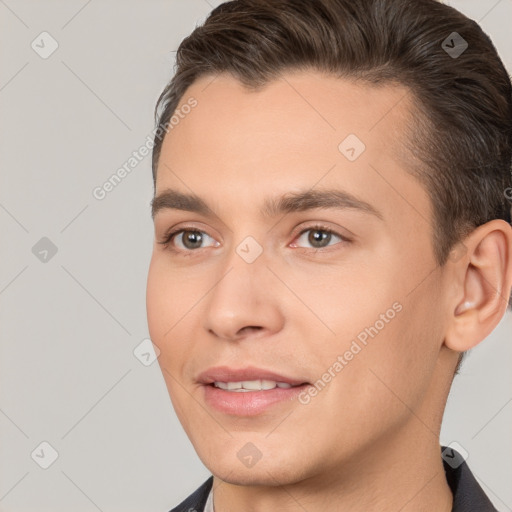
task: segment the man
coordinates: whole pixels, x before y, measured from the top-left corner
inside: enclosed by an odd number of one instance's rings
[[[463,354],[485,339],[505,314],[512,287],[512,230],[508,197],[512,184],[512,109],[510,80],[491,42],[475,22],[435,0],[264,0],[243,0],[222,4],[179,46],[176,73],[162,94],[153,156],[155,244],[148,277],[147,310],[151,338],[160,351],[159,361],[175,411],[200,458],[213,475],[174,510],[241,511],[488,511],[495,510],[457,450],[439,445],[440,426],[448,392]]]

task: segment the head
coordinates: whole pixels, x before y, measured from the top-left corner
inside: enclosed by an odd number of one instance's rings
[[[510,79],[490,40],[477,24],[450,7],[433,0],[378,0],[348,1],[242,0],[222,4],[178,47],[176,73],[159,98],[153,159],[155,242],[148,278],[147,302],[150,336],[161,352],[159,360],[175,410],[202,461],[212,472],[236,483],[268,483],[270,474],[282,482],[312,477],[335,467],[353,468],[373,448],[405,435],[424,434],[426,420],[432,433],[438,431],[448,391],[462,354],[484,340],[505,313],[512,285],[512,234],[509,200],[512,196],[512,92]],[[200,374],[212,366],[259,367],[308,383],[294,399],[244,417],[210,407]],[[241,463],[240,450],[253,450],[260,462],[250,468]],[[458,56],[453,50],[462,49],[460,36],[468,45]]]

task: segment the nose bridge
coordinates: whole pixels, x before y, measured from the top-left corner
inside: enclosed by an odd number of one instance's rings
[[[234,249],[225,262],[207,298],[204,325],[205,329],[224,339],[234,339],[240,336],[242,329],[249,327],[256,327],[261,330],[276,331],[282,326],[282,312],[280,308],[278,296],[274,291],[271,282],[274,277],[267,267],[267,258],[262,246],[252,237],[245,237]]]

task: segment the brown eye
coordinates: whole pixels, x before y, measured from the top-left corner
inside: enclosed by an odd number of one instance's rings
[[[331,233],[321,230],[309,230],[308,241],[312,246],[319,247],[324,247],[328,245],[332,237]]]
[[[206,247],[207,246],[201,245],[209,240],[213,242],[209,246],[216,246],[221,245],[206,233],[195,228],[182,228],[167,234],[167,236],[159,243],[165,246],[171,245],[170,249],[177,252],[188,252]]]
[[[314,226],[302,231],[296,240],[300,243],[302,240],[301,247],[305,243],[310,245],[311,248],[320,249],[345,241],[349,241],[346,238],[331,230],[321,226]],[[296,241],[292,246],[299,246]],[[330,242],[334,241],[334,243]]]
[[[203,233],[199,231],[182,230],[179,234],[181,237],[181,241],[185,249],[195,249],[200,248],[201,244],[203,241]]]

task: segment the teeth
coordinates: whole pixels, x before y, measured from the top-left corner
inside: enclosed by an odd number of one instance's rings
[[[266,389],[267,390],[276,387],[276,383],[273,383],[269,381],[255,380],[251,380],[253,381],[242,381],[241,383],[241,387],[248,390],[262,390]],[[270,386],[266,385],[265,387],[264,382],[270,382]]]
[[[261,380],[261,389],[266,390],[273,389],[278,386],[277,382],[269,380]]]
[[[256,391],[265,390],[269,390],[273,389],[277,387],[282,388],[290,388],[292,387],[289,383],[279,382],[268,380],[261,380],[242,381],[236,382],[214,382],[214,386],[221,389],[231,391],[239,392]]]

